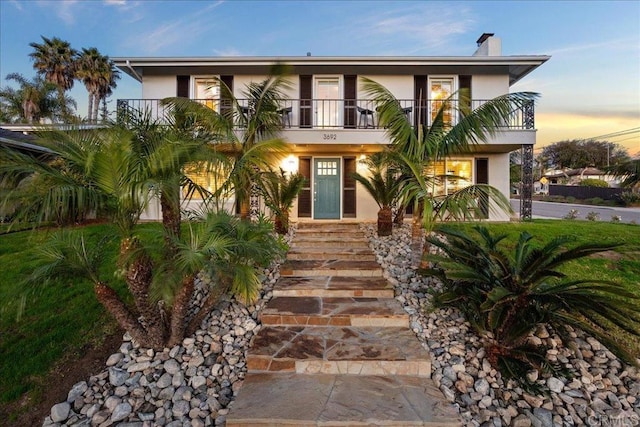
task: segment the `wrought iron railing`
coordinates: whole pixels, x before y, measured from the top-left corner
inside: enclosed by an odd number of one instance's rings
[[[281,117],[283,128],[290,129],[380,129],[379,117],[374,101],[367,99],[283,99],[279,104],[278,113]],[[159,99],[118,99],[117,104],[118,120],[123,120],[133,114],[145,114],[154,119],[168,123],[172,112],[172,107],[166,105]],[[398,101],[407,119],[412,125],[425,124],[430,125],[438,110],[443,104],[444,100],[425,100],[403,99]],[[238,99],[238,108],[234,108],[228,100],[198,99],[196,101],[222,113],[232,113],[238,127],[242,127],[246,118],[254,112],[248,99]],[[528,102],[521,108],[514,109],[504,122],[503,128],[511,130],[531,130],[535,127],[533,102]],[[457,101],[453,101],[444,112],[444,120],[454,125],[459,119]],[[487,102],[487,100],[472,100],[468,107],[475,109]]]

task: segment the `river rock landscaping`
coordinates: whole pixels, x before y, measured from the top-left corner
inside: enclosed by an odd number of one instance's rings
[[[424,290],[439,285],[432,279],[419,276],[410,266],[410,229],[407,225],[395,230],[393,236],[378,238],[373,225],[365,225],[364,229],[370,239],[370,243],[385,271],[386,277],[396,286],[396,296],[411,316],[411,327],[423,344],[429,349],[432,360],[432,378],[448,400],[458,408],[466,426],[590,426],[632,426],[640,424],[640,374],[636,368],[625,365],[596,340],[575,329],[573,333],[575,352],[550,330],[540,327],[530,339],[535,342],[546,341],[550,348],[547,355],[550,361],[559,361],[571,374],[570,379],[542,375],[535,371],[528,372],[528,380],[549,390],[545,395],[528,394],[514,380],[505,381],[487,360],[481,339],[459,313],[453,309],[432,310],[429,306],[429,296]]]
[[[549,390],[545,395],[528,394],[515,381],[505,381],[487,360],[481,339],[455,309],[429,310],[428,286],[439,286],[431,279],[419,276],[411,266],[410,226],[395,229],[392,236],[378,238],[373,224],[364,224],[363,228],[369,237],[371,246],[385,271],[385,276],[395,287],[396,297],[410,315],[412,329],[430,353],[432,361],[432,378],[445,396],[460,412],[465,426],[600,426],[611,425],[630,426],[640,424],[640,374],[636,368],[626,366],[597,341],[578,330],[573,331],[575,351],[566,346],[553,331],[541,328],[529,339],[544,341],[551,347],[547,356],[562,363],[573,375],[569,378],[558,378],[531,371],[527,379]],[[264,272],[263,288],[257,304],[247,307],[231,299],[223,299],[194,335],[184,340],[182,345],[156,352],[142,347],[126,334],[119,350],[108,358],[105,371],[74,385],[65,401],[53,406],[42,426],[153,426],[157,425],[178,426],[224,425],[230,405],[241,386],[246,372],[246,355],[251,339],[261,328],[258,315],[271,298],[273,286],[279,276],[279,265],[274,265]],[[208,279],[201,277],[197,283],[204,291]]]

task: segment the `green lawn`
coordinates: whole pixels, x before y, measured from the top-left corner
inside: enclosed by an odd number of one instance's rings
[[[54,230],[24,231],[0,235],[0,330],[0,404],[15,400],[23,393],[37,388],[38,380],[44,375],[65,355],[76,352],[86,343],[102,339],[107,331],[115,329],[115,324],[95,298],[91,284],[81,280],[53,280],[47,284],[27,285],[24,280],[38,266],[37,249]],[[105,234],[116,236],[116,230],[113,226],[103,224],[76,228],[72,232],[83,232],[89,241],[97,242]],[[102,274],[106,280],[113,281],[114,262],[118,249],[118,242],[115,238],[107,242]],[[116,287],[121,291],[124,285],[117,282]]]
[[[636,285],[640,293],[640,226],[629,224],[568,220],[535,220],[531,222],[514,223],[483,223],[493,232],[508,234],[507,244],[514,244],[521,232],[526,231],[530,233],[540,245],[559,235],[568,235],[575,238],[575,244],[591,243],[595,242],[608,243],[614,242],[623,244],[610,253],[599,254],[571,262],[564,271],[573,278],[587,278],[603,280],[609,280]],[[470,230],[474,224],[457,224],[453,226]]]

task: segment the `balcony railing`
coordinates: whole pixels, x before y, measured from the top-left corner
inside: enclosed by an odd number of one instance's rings
[[[381,129],[376,106],[372,100],[364,99],[353,100],[337,99],[283,99],[277,112],[281,117],[283,129]],[[162,122],[169,123],[172,108],[162,103],[160,99],[118,99],[117,104],[118,119],[123,120],[133,114],[145,114]],[[430,125],[438,110],[442,106],[443,100],[424,100],[404,99],[398,101],[408,121],[413,125],[424,123]],[[512,111],[504,122],[503,128],[510,130],[534,130],[534,103],[530,102]],[[193,100],[222,113],[231,111],[232,107],[229,101],[210,99],[206,100]],[[247,116],[253,113],[249,100],[241,99],[237,101],[240,107],[235,117],[237,128],[243,128],[240,112]],[[459,119],[456,101],[444,112],[444,119],[454,125]],[[470,106],[473,110],[484,104],[488,100],[472,100]]]

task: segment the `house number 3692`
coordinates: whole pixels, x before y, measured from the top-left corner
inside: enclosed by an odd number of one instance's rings
[[[322,139],[325,140],[337,140],[337,134],[333,133],[325,133],[322,135]]]

